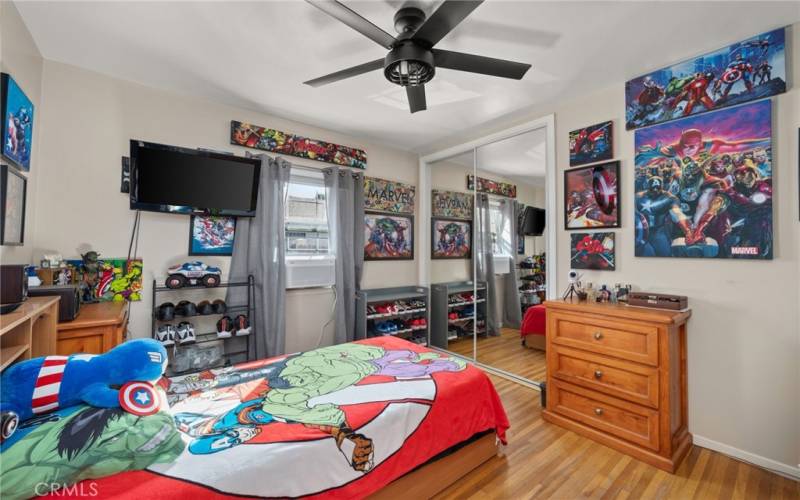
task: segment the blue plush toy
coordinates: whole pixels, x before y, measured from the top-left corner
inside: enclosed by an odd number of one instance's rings
[[[119,388],[130,381],[155,382],[163,375],[167,362],[167,352],[160,342],[150,339],[137,339],[122,343],[103,355],[78,354],[69,356],[47,356],[24,361],[13,365],[3,372],[0,381],[0,413],[2,417],[2,438],[8,438],[14,431],[18,423],[34,416],[83,403],[97,407],[106,408],[119,407]]]

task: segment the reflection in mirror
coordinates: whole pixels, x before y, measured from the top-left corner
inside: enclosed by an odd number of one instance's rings
[[[545,376],[544,308],[538,305],[545,299],[546,271],[545,259],[544,210],[546,203],[545,176],[546,133],[544,129],[532,131],[477,148],[474,185],[476,193],[475,230],[476,283],[485,283],[486,313],[486,329],[476,331],[476,359],[480,363],[535,382],[544,382]]]
[[[431,219],[425,222],[430,238],[430,251],[426,257],[430,259],[428,268],[431,298],[429,331],[430,335],[430,345],[474,359],[474,330],[477,318],[473,286],[473,229],[474,195],[466,189],[467,177],[474,172],[474,150],[463,154],[428,164],[431,190]]]

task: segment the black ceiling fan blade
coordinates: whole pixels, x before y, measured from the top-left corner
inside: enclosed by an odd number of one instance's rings
[[[314,6],[343,23],[379,44],[385,48],[391,48],[396,41],[394,37],[336,0],[307,0],[305,1]]]
[[[414,34],[412,38],[415,40],[424,40],[434,46],[460,23],[476,8],[484,1],[482,0],[445,0],[439,7],[423,24]]]
[[[318,87],[352,77],[376,70],[383,69],[384,63],[384,59],[379,59],[352,67],[311,80],[304,82],[304,84],[314,87]]]
[[[407,86],[406,89],[411,113],[413,113],[427,109],[426,102],[426,98],[424,85],[417,85],[415,86]]]
[[[499,77],[517,79],[522,79],[526,72],[531,68],[530,64],[515,62],[476,55],[437,49],[433,49],[434,58],[436,67],[482,74]]]

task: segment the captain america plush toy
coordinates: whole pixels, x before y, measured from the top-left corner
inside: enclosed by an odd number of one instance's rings
[[[104,408],[122,407],[125,411],[139,415],[148,415],[156,412],[160,406],[159,396],[152,384],[163,375],[167,362],[167,352],[159,342],[151,339],[137,339],[122,343],[103,355],[78,354],[69,356],[47,356],[24,361],[11,366],[3,372],[0,381],[1,392],[0,396],[1,434],[3,439],[8,438],[16,429],[18,423],[37,415],[84,403],[92,406]]]

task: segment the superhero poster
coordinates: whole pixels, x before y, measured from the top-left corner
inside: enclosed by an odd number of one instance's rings
[[[620,165],[618,161],[564,171],[565,207],[565,229],[620,228],[619,209],[618,182]]]
[[[635,208],[636,256],[771,259],[773,254],[771,114],[771,100],[762,101],[689,118],[636,131]]]
[[[781,28],[757,35],[712,52],[652,72],[626,82],[626,128],[630,130],[725,107],[736,105],[783,93],[787,90],[786,77],[785,28]]]
[[[213,255],[226,256],[232,256],[236,224],[236,218],[223,216],[198,216],[192,215],[190,219],[190,231],[188,255],[193,256]]]
[[[590,163],[609,160],[613,157],[612,128],[612,121],[605,122],[569,132],[570,161],[570,167],[578,166]]]
[[[414,235],[413,216],[407,215],[396,215],[366,212],[364,219],[364,239],[365,243],[364,254],[364,260],[414,260]]]
[[[0,105],[2,116],[2,122],[0,126],[0,132],[3,141],[1,154],[17,167],[27,172],[30,168],[30,157],[32,145],[34,108],[33,104],[11,76],[4,73],[0,75],[0,87],[2,98]]]
[[[472,227],[471,222],[452,219],[443,219],[431,218],[432,238],[431,259],[471,259],[472,232]]]
[[[366,169],[367,156],[364,150],[322,141],[236,121],[231,121],[231,144],[277,153],[299,157],[353,168]]]
[[[601,232],[597,233],[571,233],[571,256],[570,269],[576,269],[599,270],[607,270],[611,271],[615,270],[615,233],[611,232]]]

